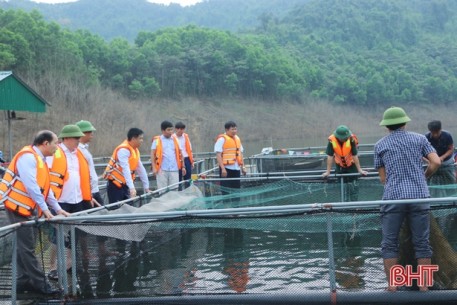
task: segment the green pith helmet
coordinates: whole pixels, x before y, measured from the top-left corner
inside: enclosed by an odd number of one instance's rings
[[[387,126],[396,125],[404,123],[411,121],[411,120],[403,109],[399,107],[390,107],[384,112],[382,121],[381,121],[379,125],[382,126]]]
[[[64,138],[83,137],[84,135],[80,129],[77,125],[67,125],[63,127],[58,137],[60,138]]]
[[[75,124],[80,128],[81,132],[89,132],[96,131],[96,130],[92,124],[88,121],[82,120],[76,123]]]
[[[350,137],[351,136],[351,132],[348,127],[344,125],[341,125],[337,127],[333,134],[334,134],[335,137],[341,141],[343,141]]]

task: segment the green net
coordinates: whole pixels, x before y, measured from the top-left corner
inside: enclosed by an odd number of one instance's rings
[[[275,180],[263,180],[261,184],[253,185],[239,189],[224,188],[217,183],[200,181],[195,183],[206,196],[194,199],[188,204],[183,206],[181,209],[197,209],[234,208],[266,206],[275,206],[305,204],[350,201],[361,201],[380,200],[382,197],[383,187],[377,178],[357,179],[342,185],[338,179],[330,179],[324,182],[320,181],[309,182],[307,181],[298,181],[289,179]]]
[[[222,188],[217,181],[198,180],[184,191],[170,191],[156,198],[148,196],[135,199],[114,209],[103,209],[85,216],[113,216],[108,220],[60,221],[67,233],[73,228],[86,234],[76,234],[75,273],[76,282],[72,282],[68,273],[69,285],[75,284],[78,296],[83,304],[90,304],[92,299],[115,299],[134,300],[163,296],[176,296],[175,303],[183,296],[206,295],[210,303],[212,296],[240,294],[299,295],[309,292],[338,290],[371,293],[384,290],[386,282],[380,251],[381,234],[379,208],[360,205],[353,201],[350,208],[335,210],[320,209],[318,204],[352,200],[363,201],[382,199],[383,187],[378,178],[364,177],[342,185],[339,178],[318,181],[310,178],[288,179],[243,180],[241,189],[237,190]],[[451,205],[435,206],[433,213],[440,233],[430,236],[434,252],[433,262],[441,266],[434,290],[457,289],[457,257],[454,250],[457,246],[457,206]],[[36,250],[42,268],[46,274],[50,271],[51,234],[53,227],[48,224],[40,227],[40,242]],[[5,258],[2,262],[1,276],[3,297],[10,296],[11,281],[11,233],[1,239]],[[275,212],[275,208],[295,205],[311,207],[303,210]],[[432,185],[431,189],[455,193],[455,185]],[[242,214],[248,209],[253,209],[264,206],[267,211]],[[142,218],[145,213],[163,213],[164,217],[157,216]],[[212,210],[221,214],[204,215],[196,211]],[[230,214],[223,213],[223,209],[233,209]],[[174,218],[164,216],[176,211]],[[58,287],[58,282],[51,283]]]

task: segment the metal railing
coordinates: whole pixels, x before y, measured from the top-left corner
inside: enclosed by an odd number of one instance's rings
[[[434,198],[407,200],[385,200],[350,202],[336,202],[265,207],[229,208],[213,210],[171,211],[156,213],[105,215],[90,215],[99,210],[131,203],[135,198],[90,210],[88,215],[82,215],[88,212],[77,213],[65,218],[54,218],[48,222],[55,225],[57,231],[57,246],[59,285],[62,289],[65,296],[70,295],[77,295],[78,289],[77,285],[76,250],[76,241],[75,226],[89,222],[126,222],[131,223],[151,220],[158,221],[170,219],[182,219],[188,222],[189,216],[193,219],[207,219],[212,217],[217,218],[227,216],[232,217],[236,215],[237,219],[242,219],[246,217],[259,217],[277,215],[298,214],[303,213],[304,217],[303,221],[306,221],[306,213],[313,212],[319,212],[327,214],[327,241],[329,266],[328,267],[328,277],[330,284],[330,290],[326,294],[322,292],[308,292],[301,296],[301,300],[316,298],[316,302],[321,302],[330,296],[336,296],[337,289],[336,284],[334,243],[332,226],[333,222],[333,212],[339,210],[373,208],[386,204],[411,204],[428,203],[441,206],[457,206],[457,198],[450,197],[446,198]],[[11,303],[16,305],[16,285],[17,263],[16,259],[17,245],[15,230],[22,226],[33,226],[44,223],[44,218],[39,220],[20,223],[0,228],[0,235],[3,236],[12,232],[12,248],[13,246],[11,265],[12,274],[11,291]],[[457,299],[457,291],[436,291],[425,294],[418,294],[409,292],[386,296],[399,303],[404,302],[423,301],[425,297],[431,300],[449,301]],[[64,241],[65,231],[71,226],[70,240],[71,244],[72,267],[71,280],[68,279],[66,269],[66,259]],[[240,296],[228,296],[228,299],[247,301],[249,304],[259,302],[265,296],[254,294]],[[338,300],[361,300],[363,295],[359,292],[352,295],[338,291]],[[364,295],[364,300],[371,300],[375,301],[377,297],[387,295],[378,291],[374,291]],[[142,195],[145,200],[164,190]],[[290,299],[298,301],[298,296],[289,295]],[[199,296],[195,296],[194,301],[201,300]],[[273,297],[267,304],[274,304]],[[174,300],[180,300],[178,295]],[[204,298],[208,300],[208,295]]]

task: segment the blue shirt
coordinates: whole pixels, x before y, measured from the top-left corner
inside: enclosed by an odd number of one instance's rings
[[[435,150],[425,136],[420,134],[399,129],[391,132],[376,143],[374,149],[374,165],[376,169],[384,167],[386,172],[386,179],[384,189],[383,200],[426,198],[430,197],[423,168],[423,158],[429,154],[435,152]]]
[[[437,139],[433,138],[432,137],[430,132],[425,135],[431,144],[435,149],[437,153],[440,157],[446,153],[449,149],[450,145],[453,145],[453,139],[450,133],[446,131],[442,130],[439,137]],[[442,161],[446,161],[452,158],[452,153],[449,157]]]

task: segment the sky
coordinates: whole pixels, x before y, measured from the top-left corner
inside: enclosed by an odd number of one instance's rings
[[[182,6],[187,6],[195,4],[202,1],[203,0],[146,0],[153,3],[168,4],[172,3],[171,2],[180,4]],[[78,0],[76,0],[32,0],[33,2],[44,3],[59,3],[74,2]]]

